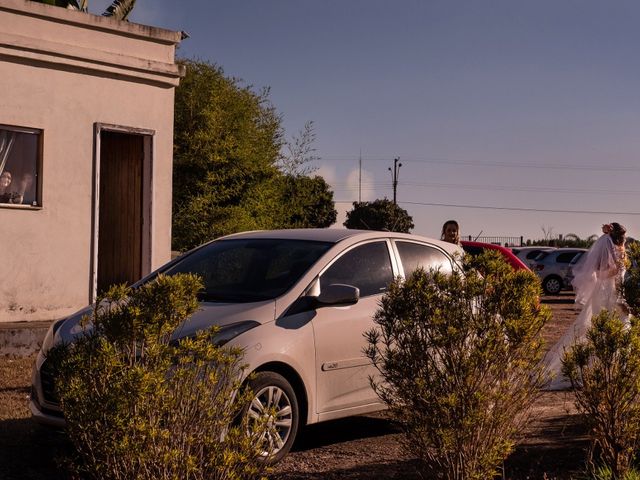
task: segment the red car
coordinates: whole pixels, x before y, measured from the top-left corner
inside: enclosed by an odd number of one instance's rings
[[[519,258],[514,255],[510,249],[498,245],[480,242],[468,241],[460,241],[461,245],[465,252],[474,255],[479,255],[485,250],[490,249],[499,251],[510,265],[516,270],[524,269],[526,270],[530,270]]]

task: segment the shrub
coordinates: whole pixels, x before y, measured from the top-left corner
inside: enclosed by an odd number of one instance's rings
[[[636,241],[631,242],[627,242],[627,248],[629,268],[624,282],[622,288],[623,295],[631,314],[640,319],[640,242]]]
[[[367,355],[376,365],[384,382],[372,379],[372,385],[404,430],[403,447],[419,460],[420,472],[424,478],[465,479],[486,479],[495,476],[501,463],[513,449],[516,436],[528,419],[525,413],[538,394],[543,378],[539,363],[542,354],[541,329],[549,317],[549,309],[539,304],[540,286],[536,276],[528,271],[513,271],[496,252],[488,252],[475,258],[465,257],[465,275],[458,272],[446,275],[438,271],[418,271],[404,282],[396,281],[384,297],[375,318],[378,327],[369,332]]]
[[[48,356],[57,373],[56,384],[70,438],[78,454],[69,464],[82,478],[109,479],[232,479],[254,478],[264,473],[265,465],[260,460],[263,447],[257,439],[266,431],[266,422],[247,425],[247,420],[235,421],[249,397],[239,389],[243,371],[241,352],[237,349],[215,346],[215,328],[177,342],[170,341],[173,331],[198,308],[197,294],[202,285],[197,276],[177,275],[172,277],[162,276],[136,289],[121,286],[113,287],[96,303],[91,318],[83,321],[87,329],[73,343],[54,347]]]
[[[640,327],[634,319],[629,327],[614,313],[604,310],[594,317],[585,341],[576,343],[563,357],[563,374],[570,380],[575,391],[576,407],[585,414],[591,431],[590,464],[589,468],[595,472],[596,465],[601,463],[610,470],[612,479],[623,479],[629,476],[635,455],[640,447]]]

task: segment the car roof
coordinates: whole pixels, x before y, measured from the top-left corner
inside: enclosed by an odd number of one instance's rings
[[[563,248],[558,248],[553,251],[554,252],[549,252],[549,254],[560,254],[566,252],[583,252],[589,250],[585,248],[569,247],[561,247]]]
[[[514,250],[518,250],[519,252],[524,251],[530,251],[537,250],[544,251],[553,250],[557,249],[557,247],[547,246],[514,246],[512,247],[508,247]]]
[[[534,259],[534,262],[540,262],[551,261],[559,255],[565,253],[572,253],[585,252],[589,249],[582,248],[566,247],[561,247],[563,248],[558,248],[554,250],[550,251],[541,252],[542,257],[539,256]]]
[[[239,239],[272,239],[318,241],[336,243],[349,239],[358,241],[381,238],[389,238],[410,240],[426,242],[437,246],[446,251],[452,255],[461,251],[457,245],[436,239],[413,234],[409,234],[394,232],[366,230],[347,229],[341,228],[308,228],[306,229],[295,229],[265,230],[241,232],[222,237],[216,240]]]

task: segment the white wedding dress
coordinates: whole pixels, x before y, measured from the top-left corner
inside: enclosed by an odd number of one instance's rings
[[[581,312],[569,329],[545,356],[543,362],[550,382],[545,386],[545,390],[563,390],[571,387],[569,380],[561,374],[562,358],[564,354],[575,342],[584,340],[591,325],[592,318],[604,309],[618,312],[624,320],[628,321],[621,307],[621,302],[618,292],[618,286],[624,276],[624,254],[623,247],[616,247],[608,234],[604,234],[594,244],[589,251],[585,253],[586,257],[574,268],[574,278],[571,284],[576,292],[575,303],[583,305]]]

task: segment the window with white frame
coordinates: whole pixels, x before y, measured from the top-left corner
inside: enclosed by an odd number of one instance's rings
[[[40,148],[42,131],[40,130],[0,125],[0,206],[17,205],[40,206],[41,202],[38,181],[40,165]]]

